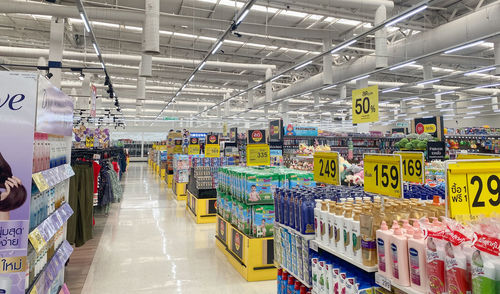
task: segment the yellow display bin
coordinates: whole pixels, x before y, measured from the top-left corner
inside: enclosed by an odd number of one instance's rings
[[[172,188],[173,180],[173,174],[169,174],[166,176],[167,180],[167,186],[168,188]]]
[[[274,248],[273,237],[261,238],[250,238],[244,234],[220,216],[220,215],[216,215],[216,245],[226,256],[231,265],[249,282],[256,281],[275,280],[277,276],[277,271],[274,265]]]
[[[187,198],[187,183],[180,183],[174,182],[173,185],[173,191],[176,196],[176,199],[180,201],[181,200],[186,200]]]
[[[164,182],[166,174],[166,170],[165,169],[162,169],[160,170],[161,180],[163,180]]]
[[[213,198],[199,199],[187,190],[187,202],[186,209],[193,218],[196,224],[215,223],[216,221],[216,217],[217,213],[216,206],[217,199]]]

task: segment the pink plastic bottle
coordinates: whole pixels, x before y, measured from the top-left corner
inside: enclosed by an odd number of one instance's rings
[[[385,221],[382,221],[381,226],[376,232],[377,243],[378,265],[378,269],[380,274],[389,278],[392,276],[392,265],[390,247],[390,239],[393,233],[389,230]]]
[[[427,285],[426,258],[425,251],[426,253],[425,242],[422,231],[420,229],[416,229],[413,235],[413,237],[408,239],[409,266],[410,274],[410,283],[412,288],[420,292],[424,293],[426,289]]]
[[[394,233],[391,239],[391,245],[392,271],[392,280],[397,284],[403,286],[410,286],[409,276],[408,257],[408,243],[406,235],[403,232],[399,225],[396,225],[394,229]]]

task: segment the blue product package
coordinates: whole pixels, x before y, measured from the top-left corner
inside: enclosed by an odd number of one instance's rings
[[[279,200],[280,202],[282,188],[277,188],[274,194],[274,198],[275,214],[276,222],[280,223],[280,211]]]
[[[283,224],[288,226],[289,224],[289,214],[288,210],[289,204],[288,199],[290,195],[290,191],[288,190],[287,190],[283,199]]]
[[[290,191],[290,195],[288,201],[288,215],[289,213],[288,221],[288,225],[292,228],[294,228],[295,218],[295,205],[294,198],[295,196],[292,189],[292,191]]]

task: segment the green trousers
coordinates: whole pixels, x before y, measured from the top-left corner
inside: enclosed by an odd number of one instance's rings
[[[67,239],[71,244],[75,244],[76,247],[82,246],[88,240],[92,239],[93,213],[93,190],[94,182],[92,165],[86,164],[76,164],[72,165],[75,175],[70,178],[69,199],[69,204],[75,213],[69,218],[67,225]]]

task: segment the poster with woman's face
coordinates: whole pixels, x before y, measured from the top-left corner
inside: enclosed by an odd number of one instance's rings
[[[25,276],[30,210],[32,172],[36,98],[37,98],[37,76],[32,74],[9,72],[0,72],[0,204],[0,266],[0,276],[3,277],[0,284],[0,293],[24,293],[24,280]]]

